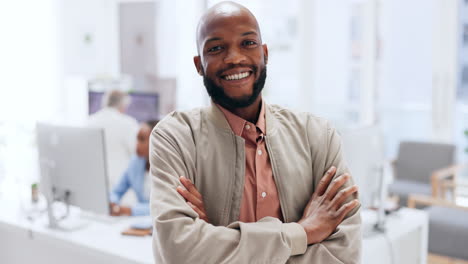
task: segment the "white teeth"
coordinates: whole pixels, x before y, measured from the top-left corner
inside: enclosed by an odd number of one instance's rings
[[[228,75],[224,77],[227,80],[237,80],[245,78],[249,76],[250,74],[250,72],[245,72],[238,74]]]

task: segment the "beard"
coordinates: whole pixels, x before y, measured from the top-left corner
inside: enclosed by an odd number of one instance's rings
[[[265,84],[266,76],[266,65],[261,71],[258,79],[254,82],[252,91],[252,95],[247,95],[240,97],[231,97],[225,93],[223,87],[217,85],[211,78],[207,77],[204,73],[204,69],[202,69],[203,73],[203,81],[207,91],[212,100],[216,103],[227,109],[244,108],[249,106],[253,104],[256,100],[262,91]],[[252,66],[253,72],[252,74],[256,74],[258,70],[258,67]],[[218,71],[217,77],[222,72],[226,70],[226,69]]]

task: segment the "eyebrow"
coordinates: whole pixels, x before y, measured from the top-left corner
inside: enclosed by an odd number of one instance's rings
[[[242,34],[240,35],[242,36],[251,35],[254,34],[252,35],[257,35],[257,32],[253,31],[249,31],[247,32],[246,32]]]
[[[206,40],[204,44],[206,45],[208,43],[214,41],[218,41],[223,39],[219,37],[214,37],[212,38],[208,38],[210,39]]]
[[[222,38],[218,37],[212,37],[205,41],[205,45],[210,42],[222,40]],[[240,35],[242,36],[253,35],[257,35],[257,32],[253,31],[247,31],[249,32],[245,32]]]

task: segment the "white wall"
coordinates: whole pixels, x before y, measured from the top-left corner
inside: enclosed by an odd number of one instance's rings
[[[60,7],[61,15],[60,19],[61,33],[61,38],[63,49],[63,63],[65,75],[78,75],[88,77],[94,77],[97,75],[103,75],[118,76],[120,71],[118,25],[118,5],[116,0],[68,0],[64,1],[60,1]]]
[[[35,136],[34,132],[35,122],[39,120],[54,120],[60,117],[60,65],[57,20],[58,9],[56,0],[44,0],[42,1],[0,1],[0,123],[0,187],[7,186],[11,187],[8,181],[22,184],[21,186],[28,186],[33,180],[38,178],[38,167],[35,149]]]
[[[346,93],[348,85],[349,63],[348,59],[350,55],[349,48],[349,24],[350,18],[349,5],[343,1],[335,0],[317,0],[314,12],[315,22],[314,28],[315,36],[315,44],[313,57],[314,63],[314,73],[316,92],[313,99],[317,105],[326,104],[336,106],[341,106],[348,102]],[[317,112],[321,109],[314,108]]]
[[[157,73],[160,78],[175,78],[177,74],[177,69],[174,60],[174,56],[177,52],[176,47],[176,30],[178,22],[174,17],[176,6],[176,1],[164,0],[156,2],[155,6],[156,8],[156,29],[157,33],[156,42],[156,54],[158,67],[157,68]]]
[[[57,115],[59,104],[59,72],[60,66],[58,38],[57,1],[53,0],[43,1],[0,1],[0,8],[0,99],[0,121],[8,121],[16,124],[31,125],[35,120],[52,118]]]
[[[381,23],[382,47],[382,63],[380,85],[380,93],[381,103],[386,105],[403,104],[416,104],[430,105],[431,101],[432,73],[432,42],[433,4],[432,0],[387,0],[382,3]]]
[[[381,51],[381,63],[378,96],[378,114],[385,136],[387,147],[387,155],[392,157],[396,155],[398,145],[401,140],[430,140],[432,135],[432,116],[431,112],[432,102],[432,32],[434,8],[432,0],[384,0],[381,7],[380,28],[382,40]]]
[[[176,22],[176,26],[174,29],[176,33],[175,39],[168,39],[172,44],[171,52],[175,60],[177,72],[176,75],[176,109],[181,110],[185,110],[206,105],[209,103],[207,94],[202,81],[202,77],[198,75],[193,62],[193,57],[197,54],[195,38],[196,34],[196,27],[204,7],[202,1],[193,1],[175,0],[176,4],[172,14]],[[162,0],[165,1],[172,1],[170,0]]]

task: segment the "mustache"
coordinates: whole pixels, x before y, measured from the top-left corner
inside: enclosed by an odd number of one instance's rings
[[[256,74],[258,70],[258,66],[254,65],[240,64],[234,64],[236,65],[231,65],[225,68],[219,70],[214,74],[219,77],[221,76],[223,72],[240,67],[246,68],[250,68],[253,72],[255,74]]]

